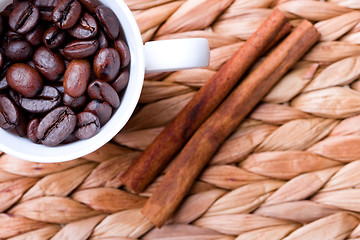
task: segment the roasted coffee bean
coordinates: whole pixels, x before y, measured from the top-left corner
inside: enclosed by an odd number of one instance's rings
[[[85,40],[91,39],[92,38],[96,36],[98,32],[98,25],[96,20],[89,14],[85,12],[80,19],[77,25],[73,28],[68,30],[68,33],[72,36],[78,39]]]
[[[67,61],[70,62],[72,60],[74,59],[68,56],[64,53],[64,49],[59,49],[58,51],[61,56]]]
[[[82,5],[83,6],[91,13],[95,13],[95,10],[97,6],[102,5],[98,0],[79,0],[79,1]]]
[[[43,37],[43,42],[47,48],[52,49],[54,49],[59,48],[65,44],[66,38],[66,32],[62,31],[62,30],[55,26],[52,26],[46,30]]]
[[[65,46],[64,51],[65,54],[71,58],[75,59],[84,58],[88,57],[94,54],[97,50],[99,45],[98,40],[94,39],[95,40],[90,40],[84,41],[76,40],[72,42]]]
[[[24,34],[30,31],[35,27],[39,20],[39,11],[37,7],[29,2],[20,2],[12,11],[9,16],[9,25],[13,31],[15,31],[21,34]]]
[[[89,97],[94,100],[106,101],[108,103],[114,108],[115,108],[119,107],[120,103],[120,101],[119,97],[117,93],[107,82],[101,80],[97,80],[90,83],[87,90]]]
[[[98,118],[94,113],[88,112],[82,112],[77,115],[77,124],[75,134],[76,137],[80,139],[87,139],[92,137],[97,134],[100,130],[100,123]]]
[[[109,42],[106,35],[103,31],[100,30],[98,35],[99,47],[100,49],[105,48],[107,48],[109,46]]]
[[[49,86],[44,86],[42,92],[34,98],[20,98],[19,102],[21,107],[28,112],[35,113],[46,113],[50,111],[61,104],[61,96],[59,92],[56,88]]]
[[[40,121],[38,118],[34,118],[28,123],[27,128],[27,136],[32,142],[36,143],[40,143],[40,141],[37,137],[37,132]]]
[[[64,95],[65,93],[64,86],[63,88],[63,83],[59,81],[58,81],[54,83],[53,82],[51,86],[55,88],[59,91],[61,95]]]
[[[28,122],[24,115],[24,114],[20,109],[19,111],[19,122],[15,128],[16,133],[21,137],[25,137],[27,134],[27,124]]]
[[[13,41],[7,45],[4,52],[5,52],[5,56],[9,58],[11,61],[18,62],[26,61],[30,59],[31,59],[33,51],[31,44],[29,42],[20,40],[16,40],[18,41]]]
[[[127,86],[129,79],[129,71],[126,69],[124,69],[119,75],[116,79],[111,85],[117,93],[119,93]]]
[[[9,89],[9,94],[8,94],[12,101],[18,106],[20,106],[20,100],[23,96],[19,93],[11,89]]]
[[[39,124],[37,132],[37,137],[44,145],[54,147],[52,146],[56,146],[66,139],[74,130],[76,125],[76,116],[74,112],[70,108],[65,106],[66,107],[59,107],[53,110],[44,117]]]
[[[106,102],[102,102],[98,100],[93,100],[85,107],[84,111],[87,112],[91,112],[95,114],[99,119],[101,126],[105,125],[110,119],[112,114],[112,107]]]
[[[7,71],[6,76],[7,81],[10,87],[14,90],[26,97],[29,98],[35,97],[41,90],[43,86],[42,83],[42,79],[40,75],[37,70],[33,68],[26,64],[20,63],[16,63],[11,65]]]
[[[23,36],[15,32],[11,31],[7,31],[5,35],[2,43],[2,47],[5,49],[7,46],[9,44],[14,41],[22,41],[24,40]]]
[[[65,70],[65,64],[62,58],[59,53],[56,53],[52,51],[47,48],[42,46],[42,47],[38,48],[34,54],[33,59],[36,69],[47,79],[51,81],[55,81],[59,79],[64,74]]]
[[[94,72],[97,78],[101,80],[110,81],[114,80],[118,74],[120,69],[120,56],[118,52],[113,48],[103,48],[95,55],[93,65]]]
[[[64,74],[64,79],[63,83],[65,91],[67,94],[73,97],[79,97],[83,95],[86,91],[87,86],[90,79],[91,71],[91,67],[89,61],[84,59],[75,59],[70,62],[70,63]]]
[[[117,17],[113,11],[109,8],[103,5],[101,5],[96,7],[95,12],[97,17],[105,32],[110,38],[114,40],[117,39],[121,25]]]
[[[86,95],[85,94],[81,96],[76,98],[72,97],[69,95],[65,93],[63,96],[63,101],[64,105],[69,107],[74,110],[76,110],[76,111],[81,109],[86,105],[87,101],[88,100]]]
[[[72,133],[61,143],[63,144],[67,144],[75,142],[79,140],[75,135],[74,131],[73,133]]]
[[[118,52],[120,55],[121,63],[120,67],[123,68],[125,68],[130,62],[130,52],[128,47],[126,43],[121,39],[117,39],[114,43],[114,47]]]
[[[34,0],[33,2],[38,9],[39,9],[40,15],[40,19],[43,21],[51,21],[52,19],[52,14],[54,9],[58,4],[61,1],[59,0],[45,0],[47,1],[41,0]]]
[[[0,127],[6,130],[13,129],[19,124],[20,113],[18,109],[11,99],[2,93],[0,96]]]
[[[62,29],[68,29],[74,27],[78,20],[79,20],[81,13],[81,4],[76,0],[61,0],[57,6],[55,8],[53,12],[52,18],[53,22],[55,22],[58,27]]]
[[[42,39],[45,31],[45,27],[43,25],[39,25],[36,27],[31,31],[25,35],[25,39],[32,45],[36,47],[42,44]]]

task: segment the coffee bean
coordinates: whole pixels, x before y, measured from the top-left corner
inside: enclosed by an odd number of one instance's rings
[[[99,119],[101,126],[105,125],[110,119],[112,114],[112,107],[106,102],[102,102],[98,100],[93,100],[85,107],[84,111],[87,112],[91,112],[95,114]]]
[[[4,60],[3,55],[0,51],[0,70],[3,65]]]
[[[64,95],[65,93],[64,86],[63,88],[63,83],[59,81],[58,81],[54,83],[53,82],[51,86],[55,88],[59,91],[61,95]]]
[[[129,73],[128,69],[124,69],[119,75],[116,79],[111,85],[117,93],[119,93],[127,86],[129,79]]]
[[[73,97],[78,97],[82,96],[85,92],[89,81],[90,79],[91,71],[91,67],[89,61],[84,59],[75,59],[70,62],[70,63],[64,74],[64,81],[63,83],[65,91],[67,94]]]
[[[106,35],[103,31],[99,30],[98,39],[99,43],[99,47],[100,49],[105,48],[107,48],[109,45],[109,40],[108,40]]]
[[[100,123],[98,118],[94,113],[88,112],[82,112],[77,115],[77,124],[75,134],[76,137],[80,139],[87,139],[92,137],[97,134],[100,130]]]
[[[65,44],[66,40],[66,32],[62,31],[62,30],[55,26],[52,26],[46,30],[43,37],[43,42],[47,48],[51,49],[55,49],[59,48]]]
[[[66,139],[74,130],[76,125],[76,116],[72,110],[68,107],[58,107],[50,112],[43,118],[39,124],[37,132],[37,137],[44,145],[54,147],[52,146],[56,146]]]
[[[118,95],[114,89],[106,82],[101,80],[97,80],[90,83],[87,90],[89,97],[94,100],[106,101],[108,103],[114,108],[118,108],[120,104],[120,100]]]
[[[33,68],[26,64],[20,63],[16,63],[11,65],[8,70],[6,74],[6,78],[8,83],[11,88],[26,97],[29,98],[35,97],[39,93],[42,88],[42,79],[39,73]]]
[[[81,13],[81,4],[76,0],[62,0],[55,8],[53,12],[52,20],[54,21],[59,28],[64,29],[68,29],[74,27],[78,20],[79,20]]]
[[[9,16],[9,25],[13,31],[15,31],[21,34],[24,34],[28,32],[33,29],[38,22],[39,18],[39,12],[38,8],[34,5],[28,2],[20,2],[12,11]]]
[[[37,137],[37,132],[40,121],[38,118],[34,118],[28,123],[27,128],[27,136],[32,142],[36,143],[40,143],[40,141]]]
[[[45,0],[47,1],[41,0],[34,0],[33,2],[38,9],[39,9],[40,15],[40,19],[43,21],[51,21],[52,19],[52,14],[54,9],[58,4],[61,1],[59,0]]]
[[[68,33],[72,36],[78,39],[85,40],[91,39],[92,38],[96,36],[98,32],[98,25],[96,20],[89,14],[85,12],[80,19],[77,25],[73,28],[68,30]]]
[[[19,102],[22,108],[28,112],[35,113],[46,113],[50,111],[61,104],[61,96],[59,92],[56,88],[49,86],[44,86],[42,92],[34,98],[20,98]]]
[[[29,60],[32,56],[33,50],[31,44],[25,41],[17,40],[19,41],[13,41],[6,46],[5,51],[5,56],[9,58],[12,61],[16,62],[20,62]]]
[[[125,68],[130,62],[130,52],[128,47],[126,43],[121,39],[117,39],[114,43],[114,47],[118,52],[120,55],[121,63],[120,67],[123,68]]]
[[[117,39],[121,25],[117,17],[113,11],[109,8],[103,5],[101,5],[96,7],[95,12],[97,17],[105,32],[110,38],[114,40]]]
[[[110,81],[114,80],[118,74],[120,69],[120,56],[118,52],[115,49],[111,48],[103,48],[95,55],[93,65],[94,72],[97,78],[101,80]]]
[[[97,6],[102,5],[98,0],[79,0],[79,1],[82,5],[83,6],[91,13],[95,13],[95,10]]]
[[[23,41],[24,39],[21,35],[15,32],[11,31],[7,31],[4,37],[4,39],[2,43],[2,47],[5,49],[11,42],[16,41]]]
[[[76,40],[72,42],[65,46],[64,51],[65,54],[71,58],[75,59],[75,58],[79,59],[80,58],[85,58],[90,56],[94,54],[98,48],[99,45],[98,40],[94,39],[95,40],[90,40],[84,41]]]
[[[12,2],[11,4],[10,4],[6,7],[5,8],[1,13],[1,16],[5,18],[9,18],[10,14],[14,8],[14,6]]]
[[[65,106],[67,106],[76,111],[81,109],[86,105],[87,101],[87,96],[85,94],[81,96],[76,98],[72,97],[69,95],[65,93],[63,96],[63,102]]]
[[[64,74],[65,70],[65,64],[62,58],[59,53],[56,53],[52,51],[47,48],[42,46],[43,47],[38,48],[35,53],[33,57],[33,59],[36,69],[47,79],[51,81],[55,81],[59,79]]]
[[[16,125],[15,130],[17,134],[21,137],[25,137],[27,134],[27,126],[28,122],[23,113],[20,109],[19,111],[19,123]]]
[[[18,109],[14,103],[10,100],[10,98],[3,94],[1,94],[0,97],[0,127],[6,130],[13,129],[19,124],[19,117],[20,113]]]
[[[42,39],[45,31],[45,27],[43,25],[39,25],[36,27],[31,31],[25,35],[25,39],[32,45],[36,47],[42,44]]]

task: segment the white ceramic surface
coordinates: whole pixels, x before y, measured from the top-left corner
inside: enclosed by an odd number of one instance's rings
[[[131,55],[130,72],[130,77],[128,85],[119,107],[114,114],[109,122],[103,126],[98,134],[90,139],[78,141],[74,143],[52,147],[36,144],[27,139],[0,128],[0,150],[9,154],[20,158],[26,160],[37,162],[59,162],[71,160],[85,155],[91,153],[105,144],[113,138],[124,126],[131,116],[138,102],[143,84],[145,69],[152,72],[161,71],[167,71],[186,68],[207,66],[209,59],[209,48],[206,39],[189,39],[182,42],[166,41],[167,44],[159,44],[153,41],[154,47],[149,46],[145,46],[147,60],[145,61],[145,56],[143,44],[137,24],[131,12],[122,0],[102,0],[103,3],[114,11],[118,17],[122,25],[126,40],[128,43]],[[181,49],[181,60],[172,61],[174,52],[174,46],[177,48],[176,52]],[[12,0],[0,0],[0,10],[4,9]],[[198,49],[202,49],[200,53],[196,51],[196,57],[194,57],[194,51]],[[195,61],[188,61],[195,58]],[[146,61],[149,66],[146,68]],[[156,53],[162,53],[157,55]]]

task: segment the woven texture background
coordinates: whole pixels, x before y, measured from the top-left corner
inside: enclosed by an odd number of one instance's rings
[[[211,47],[211,62],[209,67],[147,76],[139,106],[124,130],[105,146],[92,154],[70,162],[51,164],[30,163],[5,154],[0,155],[0,239],[167,239],[176,240],[202,239],[235,240],[246,239],[360,239],[360,124],[360,57],[360,2],[356,0],[303,1],[269,0],[125,0],[137,19],[145,43],[150,40],[193,37],[204,37],[208,39]],[[286,14],[295,26],[301,18],[311,20],[322,34],[322,39],[272,90],[252,113],[226,141],[213,158],[175,214],[162,229],[156,229],[141,213],[141,208],[161,180],[161,176],[145,191],[139,195],[130,194],[122,186],[120,176],[141,152],[192,97],[196,92],[243,43],[270,13],[272,8],[278,8]]]

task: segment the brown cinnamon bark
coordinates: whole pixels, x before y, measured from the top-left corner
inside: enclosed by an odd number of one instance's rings
[[[138,193],[142,191],[165,167],[169,161],[181,148],[196,130],[207,118],[229,93],[237,83],[241,77],[258,58],[273,44],[289,32],[291,27],[286,18],[280,11],[275,10],[270,16],[234,55],[229,61],[222,66],[219,70],[197,93],[193,98],[175,118],[157,137],[121,177],[122,182],[130,191]]]
[[[162,226],[175,210],[182,200],[200,172],[222,143],[236,128],[245,117],[267,93],[272,87],[297,61],[315,42],[319,40],[320,35],[310,22],[304,20],[284,41],[269,54],[261,64],[246,77],[243,81],[226,99],[218,108],[201,126],[191,138],[176,158],[169,168],[162,181],[151,197],[146,203],[143,209],[143,214],[153,223],[158,227]]]

